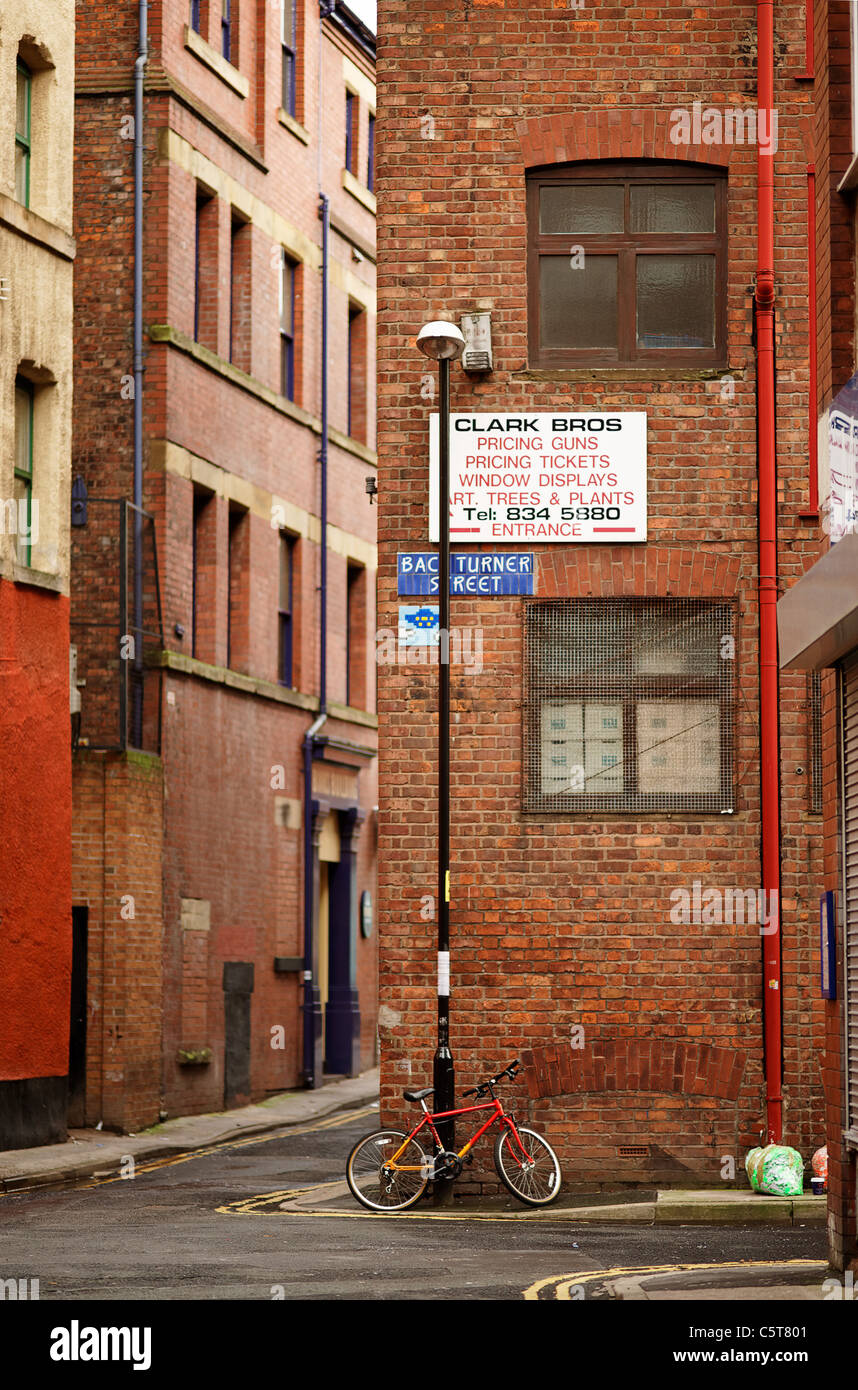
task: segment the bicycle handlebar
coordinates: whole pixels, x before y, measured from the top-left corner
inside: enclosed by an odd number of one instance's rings
[[[514,1078],[521,1067],[521,1059],[515,1059],[508,1066],[494,1076],[488,1079],[475,1088],[463,1092],[463,1098],[473,1095],[479,1097],[489,1091],[505,1077]]]

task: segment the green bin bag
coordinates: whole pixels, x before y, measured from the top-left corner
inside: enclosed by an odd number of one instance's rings
[[[771,1144],[764,1147],[757,1147],[748,1153],[745,1164],[747,1176],[754,1191],[769,1195],[782,1196],[801,1196],[803,1192],[804,1164],[801,1155],[796,1149],[782,1145]]]

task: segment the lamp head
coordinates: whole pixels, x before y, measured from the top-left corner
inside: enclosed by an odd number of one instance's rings
[[[435,360],[454,360],[461,357],[465,344],[464,338],[458,326],[452,322],[442,321],[432,321],[422,327],[416,339],[416,346],[428,357]]]

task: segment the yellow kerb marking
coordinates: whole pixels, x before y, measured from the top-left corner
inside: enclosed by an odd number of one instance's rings
[[[537,1281],[526,1288],[523,1293],[524,1300],[538,1301],[540,1292],[552,1286],[556,1286],[555,1299],[560,1300],[570,1300],[570,1288],[590,1282],[628,1276],[703,1270],[718,1270],[778,1267],[810,1266],[821,1269],[828,1269],[827,1262],[795,1259],[786,1261],[739,1261],[719,1263],[687,1263],[633,1267],[616,1267],[608,1269],[584,1271],[573,1275],[567,1274],[553,1276]]]

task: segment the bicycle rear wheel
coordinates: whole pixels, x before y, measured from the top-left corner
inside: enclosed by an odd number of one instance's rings
[[[520,1145],[511,1129],[505,1128],[497,1139],[494,1151],[494,1162],[500,1179],[513,1195],[525,1204],[533,1206],[546,1206],[554,1202],[560,1193],[561,1173],[559,1162],[552,1148],[542,1136],[527,1128],[517,1127]]]
[[[350,1191],[359,1202],[372,1211],[387,1212],[404,1210],[416,1203],[423,1193],[429,1180],[427,1156],[417,1142],[411,1138],[397,1160],[397,1165],[403,1165],[408,1171],[386,1168],[408,1137],[402,1131],[382,1130],[369,1135],[358,1142],[352,1150],[347,1161],[346,1176]]]

